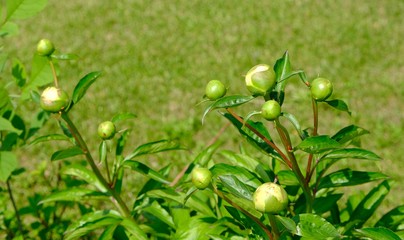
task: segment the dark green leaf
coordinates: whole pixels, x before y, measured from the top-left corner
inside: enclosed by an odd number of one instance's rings
[[[278,59],[275,64],[274,66],[274,70],[276,74],[276,79],[277,83],[274,90],[273,89],[272,98],[278,102],[282,105],[283,103],[284,98],[285,88],[287,81],[284,81],[291,75],[292,71],[291,64],[290,64],[288,52],[285,52],[282,58]]]
[[[84,200],[99,199],[108,199],[108,195],[97,191],[81,188],[70,188],[68,189],[52,193],[41,200],[39,204],[48,203],[46,202],[63,201],[75,201],[79,202]]]
[[[122,114],[118,114],[113,117],[111,121],[114,123],[118,122],[119,121],[127,120],[128,119],[132,119],[138,117],[134,114],[130,113],[120,113]]]
[[[375,227],[385,227],[390,229],[397,230],[397,228],[400,224],[404,223],[404,204],[393,209],[384,215],[375,225]]]
[[[75,156],[84,154],[80,147],[73,147],[71,148],[70,148],[58,151],[53,154],[52,153],[51,159],[52,161],[59,160],[72,157]]]
[[[305,152],[314,154],[324,152],[332,149],[336,149],[341,147],[341,145],[336,141],[330,138],[330,137],[326,135],[322,135],[320,136],[316,136],[307,138],[300,143],[296,148]]]
[[[39,137],[33,140],[30,144],[32,145],[43,142],[48,141],[53,141],[58,140],[69,141],[70,139],[66,135],[58,134],[49,134],[51,135],[47,135]]]
[[[236,177],[232,175],[222,175],[218,177],[221,181],[224,187],[232,194],[238,197],[244,198],[244,199],[252,201],[252,194],[250,189],[242,182]]]
[[[354,230],[358,233],[355,234],[355,236],[369,238],[373,240],[399,240],[401,239],[399,236],[389,229],[380,227],[376,228],[368,228],[358,229]]]
[[[322,197],[318,197],[314,200],[313,207],[314,210],[316,214],[321,214],[330,211],[332,208],[343,195],[344,194],[329,194],[329,195]]]
[[[167,224],[169,226],[175,229],[176,227],[171,216],[157,201],[153,201],[151,205],[147,206],[144,208],[142,210],[151,214],[158,218],[160,220]]]
[[[257,177],[245,169],[237,166],[232,166],[227,164],[221,163],[217,164],[215,164],[210,170],[212,173],[213,177],[217,177],[227,175],[232,175],[236,177],[245,184],[251,187],[256,188],[262,184],[257,178]]]
[[[138,172],[142,173],[151,178],[157,181],[165,184],[169,184],[170,182],[164,176],[150,168],[146,165],[137,161],[130,160],[126,160],[123,162],[123,166],[131,169]]]
[[[6,151],[0,151],[0,181],[4,182],[8,181],[7,180],[15,169],[17,168],[18,164],[17,159],[14,153]]]
[[[63,173],[66,174],[70,175],[75,176],[98,188],[101,192],[107,192],[107,190],[101,183],[94,173],[92,171],[81,165],[75,164],[71,165],[70,165],[65,168],[64,167]]]
[[[297,228],[297,235],[301,236],[306,239],[316,239],[339,238],[341,237],[339,233],[335,227],[324,219],[317,215],[313,214],[301,214],[297,216],[298,221]]]
[[[197,157],[196,157],[194,161],[195,165],[199,165],[203,167],[205,167],[208,163],[211,160],[212,156],[221,144],[221,143],[217,141],[213,144],[209,146],[199,153]]]
[[[348,186],[352,186],[370,182],[373,181],[384,179],[388,178],[388,176],[379,172],[369,172],[353,171],[350,169],[343,169],[332,173],[326,176],[321,179],[319,184],[318,189],[324,188],[328,188]]]
[[[124,159],[127,160],[131,160],[135,158],[136,157],[147,154],[152,154],[165,151],[178,150],[182,149],[178,142],[167,140],[159,140],[161,141],[157,141],[144,144],[138,147],[129,155]]]
[[[368,133],[370,132],[360,127],[353,125],[351,125],[342,129],[333,136],[331,138],[342,144],[346,143],[358,137]]]
[[[294,172],[290,170],[282,170],[277,173],[277,175],[278,179],[280,183],[280,184],[288,186],[299,186],[300,184]]]
[[[0,87],[0,117],[5,112],[12,109],[11,100],[10,102],[9,94],[6,88]]]
[[[146,240],[148,239],[145,233],[136,222],[132,219],[127,218],[123,218],[121,224],[129,234],[132,234],[128,237],[131,239],[142,240]]]
[[[48,1],[49,0],[6,0],[6,4],[7,14],[6,19],[3,21],[5,22],[11,19],[22,19],[30,17],[35,15],[43,9],[44,9]]]
[[[127,130],[123,131],[117,142],[116,149],[116,156],[117,156],[121,157],[127,140],[127,135],[128,137],[129,132],[130,131]]]
[[[297,228],[296,224],[292,219],[278,215],[275,215],[275,216],[280,223],[287,229],[287,231],[293,234],[296,234],[297,232]]]
[[[13,62],[12,73],[13,77],[16,82],[17,86],[21,88],[22,87],[24,86],[27,80],[27,76],[24,65],[17,59],[14,59]]]
[[[2,117],[0,117],[0,131],[5,131],[14,132],[18,134],[18,135],[22,133],[22,131],[14,127],[12,123],[8,120]]]
[[[324,159],[344,159],[342,158],[351,159],[359,159],[374,160],[378,160],[382,159],[379,156],[372,152],[364,149],[356,148],[347,148],[345,149],[340,149],[334,150],[328,153],[321,158]]]
[[[102,234],[100,235],[99,240],[109,240],[113,239],[113,236],[115,231],[118,226],[118,224],[113,224],[111,225],[106,227]]]
[[[85,94],[87,90],[95,81],[101,74],[101,72],[97,71],[98,72],[93,72],[89,73],[82,78],[75,87],[74,91],[73,92],[72,100],[74,104],[77,104],[80,100]]]
[[[283,111],[282,116],[288,119],[292,124],[295,128],[298,133],[300,138],[303,140],[308,137],[307,135],[302,129],[300,124],[295,116],[289,113]]]
[[[351,115],[351,111],[350,113],[348,106],[345,102],[341,100],[336,99],[334,100],[324,101],[328,104],[334,108],[338,110],[346,112],[350,115]]]
[[[75,60],[79,58],[79,56],[75,54],[67,54],[60,53],[56,54],[52,54],[51,56],[53,59],[62,60]]]
[[[385,180],[376,187],[371,190],[359,204],[355,209],[351,215],[348,223],[345,229],[347,231],[353,228],[361,228],[364,223],[376,212],[376,210],[389,192],[390,190],[390,185],[388,180]]]
[[[234,107],[239,106],[248,102],[254,99],[256,97],[250,96],[234,95],[232,96],[226,96],[217,100],[207,107],[205,111],[204,112],[202,119],[202,124],[204,121],[204,119],[207,114],[212,111],[216,109],[225,108],[230,108]]]
[[[108,148],[107,143],[104,139],[100,144],[99,149],[99,155],[100,163],[103,164],[108,164],[106,163],[107,157],[107,152]]]

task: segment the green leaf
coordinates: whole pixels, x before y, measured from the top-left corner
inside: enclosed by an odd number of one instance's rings
[[[335,99],[335,100],[324,101],[327,103],[327,104],[338,110],[346,112],[350,115],[351,115],[351,112],[350,112],[347,104],[342,100]]]
[[[74,104],[77,104],[80,100],[85,94],[87,90],[95,81],[101,74],[101,72],[97,71],[98,72],[93,72],[89,73],[82,78],[75,87],[73,93],[72,99]]]
[[[28,100],[31,96],[31,91],[37,90],[38,87],[40,87],[44,86],[53,82],[53,75],[52,70],[50,66],[49,61],[47,58],[35,54],[33,58],[32,67],[30,78],[30,81],[26,84],[24,86],[22,90],[21,99],[22,100]]]
[[[369,172],[353,171],[350,169],[343,169],[332,173],[326,176],[321,179],[319,184],[318,189],[324,188],[328,188],[348,186],[352,186],[370,182],[373,181],[384,179],[388,178],[388,176],[379,172]]]
[[[217,141],[213,144],[209,146],[202,151],[198,154],[194,161],[195,165],[199,165],[203,167],[205,167],[211,159],[216,150],[218,149],[221,144],[221,143]],[[190,170],[192,170],[191,168]]]
[[[15,81],[18,87],[20,87],[20,88],[24,86],[27,80],[27,76],[24,65],[17,59],[13,59],[12,74]]]
[[[330,211],[335,204],[337,204],[338,200],[344,195],[342,194],[329,194],[329,195],[322,197],[316,197],[313,203],[313,208],[316,214],[321,214]]]
[[[230,108],[234,107],[239,106],[248,102],[254,99],[256,97],[250,96],[234,95],[232,96],[226,96],[217,100],[207,107],[205,111],[204,112],[202,119],[202,124],[204,121],[204,119],[207,114],[212,111],[216,109],[225,108]]]
[[[390,229],[397,230],[397,227],[404,223],[404,204],[393,209],[384,215],[382,217],[375,225],[375,227],[385,227]]]
[[[63,169],[63,173],[68,175],[75,176],[98,188],[101,192],[107,192],[107,190],[101,183],[94,173],[92,171],[81,165],[75,164],[67,166]]]
[[[274,90],[273,91],[272,95],[272,99],[277,100],[275,101],[279,102],[281,106],[283,104],[285,89],[287,81],[283,81],[288,78],[288,75],[290,77],[292,70],[289,58],[288,52],[286,51],[282,57],[282,58],[278,59],[275,64],[274,66],[274,70],[276,74],[276,79],[277,83]]]
[[[107,226],[103,232],[99,237],[99,240],[109,240],[113,239],[113,236],[115,231],[118,226],[118,224],[112,224],[114,225]]]
[[[333,136],[331,138],[342,144],[346,143],[360,136],[367,134],[370,132],[360,127],[354,125],[350,125],[342,129]]]
[[[6,0],[6,6],[7,12],[6,19],[3,21],[7,21],[11,19],[22,19],[30,17],[35,15],[43,9],[44,9],[47,4],[48,0]]]
[[[12,109],[12,107],[8,91],[5,88],[1,87],[0,88],[0,115],[4,115],[2,114],[7,111]]]
[[[244,168],[243,168],[236,166],[232,166],[227,164],[221,163],[217,164],[215,164],[210,170],[212,173],[213,177],[217,177],[227,175],[232,175],[236,177],[245,184],[253,188],[257,188],[262,184],[257,178],[257,177]]]
[[[150,168],[146,165],[137,161],[131,160],[126,160],[123,162],[123,166],[131,169],[134,171],[136,171],[142,173],[151,178],[157,181],[165,184],[169,184],[170,182],[164,176]]]
[[[114,123],[118,122],[119,121],[127,120],[128,119],[132,119],[138,117],[134,114],[130,113],[120,113],[122,114],[118,114],[113,117],[111,121]]]
[[[22,131],[14,127],[12,123],[8,120],[2,117],[0,117],[0,131],[5,131],[14,132],[18,134],[19,136],[22,132]]]
[[[65,135],[59,134],[48,134],[50,135],[41,136],[33,140],[30,144],[31,145],[37,144],[42,142],[51,141],[61,140],[64,141],[68,141],[71,139]]]
[[[297,235],[301,236],[306,239],[318,239],[337,238],[341,237],[337,230],[332,224],[328,222],[323,218],[317,215],[313,214],[301,214],[297,216],[298,221],[297,228]]]
[[[173,219],[169,213],[162,207],[161,206],[157,201],[153,201],[151,205],[147,206],[144,208],[142,210],[151,214],[158,218],[158,219],[162,221],[172,228],[175,229],[176,229]]]
[[[125,145],[127,140],[127,135],[128,137],[129,132],[128,130],[124,130],[121,135],[118,139],[115,152],[117,157],[119,157],[118,156],[123,158],[122,156]]]
[[[222,175],[218,177],[221,181],[223,185],[229,192],[237,197],[243,198],[247,200],[252,201],[253,197],[250,188],[242,182],[236,177],[232,175]]]
[[[357,229],[354,231],[358,232],[354,236],[368,238],[374,240],[399,240],[401,239],[399,236],[389,229],[380,227],[376,228],[369,228]]]
[[[282,170],[277,173],[277,175],[278,179],[280,183],[280,184],[288,186],[299,186],[300,184],[294,172],[290,170]]]
[[[53,59],[62,60],[76,60],[80,57],[78,55],[74,54],[67,54],[60,53],[56,54],[52,54],[51,56]]]
[[[65,233],[66,238],[67,240],[78,239],[83,236],[87,235],[94,230],[99,229],[113,225],[117,225],[122,221],[122,217],[117,212],[108,210],[98,211],[89,213],[83,216],[79,219],[69,226]]]
[[[314,154],[324,152],[332,149],[336,149],[341,147],[341,145],[336,141],[330,138],[329,136],[325,135],[319,135],[321,136],[316,136],[307,138],[302,141],[296,148],[305,152]]]
[[[295,116],[291,114],[286,112],[282,112],[282,116],[289,120],[295,128],[298,133],[300,138],[303,140],[308,137],[307,135],[302,129],[300,124]]]
[[[52,161],[59,160],[72,157],[75,156],[84,154],[80,147],[72,147],[70,148],[58,151],[52,154],[51,159]]]
[[[285,227],[287,231],[293,234],[296,234],[297,232],[297,226],[295,222],[292,219],[278,215],[275,215],[275,216],[280,223]]]
[[[17,35],[19,32],[19,28],[17,24],[13,22],[7,22],[1,25],[0,26],[0,37],[10,36]],[[2,71],[3,67],[3,66],[0,62],[0,72]],[[0,9],[1,11],[1,7]],[[1,17],[1,13],[0,15]]]
[[[166,151],[177,150],[182,149],[178,142],[167,140],[159,140],[161,141],[157,141],[144,144],[138,147],[129,155],[124,159],[127,160],[131,160],[135,158],[136,157],[147,154],[152,154],[161,152]]]
[[[6,151],[0,151],[0,181],[4,182],[8,181],[7,180],[11,175],[13,171],[17,168],[18,164],[17,159],[14,153]]]
[[[59,201],[70,201],[79,202],[85,200],[98,199],[102,199],[107,200],[109,196],[107,194],[92,190],[81,188],[68,188],[70,189],[63,190],[56,192],[50,194],[40,201],[39,204],[42,204],[50,202]]]
[[[390,190],[390,185],[388,180],[385,180],[376,187],[371,190],[359,204],[355,209],[351,215],[347,225],[344,230],[348,231],[354,228],[361,228],[364,223],[376,212],[376,210],[389,192]]]
[[[131,236],[129,236],[129,239],[143,240],[147,240],[148,239],[145,233],[133,219],[125,218],[124,218],[120,224],[122,226],[126,229],[127,232],[131,234]]]
[[[345,149],[340,149],[334,150],[328,153],[321,158],[322,159],[344,159],[342,158],[351,159],[359,159],[374,160],[378,160],[382,159],[379,156],[372,152],[364,149],[356,148],[347,148]]]

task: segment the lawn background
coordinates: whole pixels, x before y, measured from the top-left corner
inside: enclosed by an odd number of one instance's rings
[[[172,161],[180,167],[202,150],[226,122],[215,114],[209,115],[204,125],[199,124],[205,106],[196,104],[202,100],[205,84],[212,79],[221,79],[229,88],[229,94],[247,93],[242,77],[251,67],[259,63],[273,64],[287,49],[294,69],[303,69],[311,80],[318,75],[333,80],[335,93],[332,97],[346,100],[352,111],[352,117],[321,106],[320,114],[325,118],[319,132],[331,134],[347,124],[355,124],[371,131],[371,135],[364,137],[363,146],[379,154],[384,160],[379,163],[367,162],[359,166],[366,166],[366,170],[379,169],[397,180],[393,193],[389,195],[387,206],[403,205],[404,193],[403,181],[404,127],[404,43],[404,2],[399,0],[281,1],[235,1],[227,0],[211,1],[169,0],[139,1],[75,0],[65,1],[49,0],[48,6],[36,17],[19,22],[20,35],[6,39],[7,50],[17,56],[28,66],[38,39],[50,38],[61,51],[76,53],[81,57],[79,61],[70,63],[61,63],[60,81],[62,86],[71,91],[78,79],[90,71],[103,70],[103,75],[89,91],[85,100],[73,112],[74,118],[80,121],[79,127],[96,151],[96,128],[99,122],[109,119],[118,112],[133,112],[139,117],[125,125],[134,128],[130,140],[134,145],[167,137],[178,137],[192,151],[173,155],[163,155],[152,164],[157,165]],[[292,112],[299,113],[298,117],[307,120],[311,113],[306,101],[307,91],[299,81],[294,81],[287,89],[288,99],[285,108]],[[224,148],[233,146],[240,142],[234,129],[229,129],[220,138],[227,141]],[[28,165],[35,160],[29,150],[21,154],[22,165]],[[48,156],[56,149],[45,149],[42,153]],[[358,165],[352,161],[342,163]]]

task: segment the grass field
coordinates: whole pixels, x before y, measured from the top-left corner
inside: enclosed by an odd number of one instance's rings
[[[103,70],[103,76],[90,90],[85,102],[74,111],[74,118],[79,119],[86,138],[91,139],[95,134],[98,123],[120,112],[133,112],[139,116],[130,126],[135,129],[130,137],[133,144],[174,136],[179,138],[194,151],[176,156],[179,165],[183,164],[208,143],[226,122],[214,114],[209,115],[205,124],[201,126],[200,121],[204,108],[196,105],[202,99],[205,84],[212,79],[220,79],[229,86],[229,93],[247,93],[243,81],[243,76],[249,68],[259,63],[273,64],[288,49],[294,69],[304,69],[310,79],[319,75],[333,80],[335,85],[335,97],[347,101],[353,113],[351,118],[345,114],[339,114],[336,120],[334,111],[320,109],[325,119],[319,132],[332,133],[347,124],[356,124],[371,131],[371,135],[365,137],[363,145],[382,156],[384,160],[376,164],[367,162],[366,169],[380,169],[397,180],[397,185],[389,197],[389,202],[396,206],[404,197],[404,176],[401,171],[404,167],[404,118],[404,45],[402,39],[404,35],[404,2],[399,0],[283,1],[191,1],[187,0],[169,1],[164,0],[148,1],[125,0],[121,1],[93,0],[80,1],[76,0],[66,1],[49,0],[47,8],[36,17],[20,22],[20,36],[7,39],[9,50],[27,64],[39,39],[44,37],[52,39],[59,50],[78,54],[81,58],[78,62],[61,64],[61,85],[68,89],[73,87],[78,79],[90,71]],[[300,109],[298,104],[307,95],[298,87],[302,84],[296,80],[288,89],[289,99],[288,108],[300,111],[303,119],[311,115],[309,109]],[[231,143],[237,142],[237,133],[230,129],[221,137]]]

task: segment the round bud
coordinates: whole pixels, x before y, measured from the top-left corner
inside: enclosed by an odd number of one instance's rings
[[[256,210],[265,213],[269,213],[276,214],[282,211],[287,207],[288,203],[288,197],[286,192],[281,186],[271,182],[265,183],[258,187],[254,193],[253,198],[253,202]]]
[[[275,71],[268,65],[264,64],[260,64],[256,66],[255,66],[248,71],[245,78],[246,86],[249,91],[254,95],[264,95],[274,87],[276,82],[276,76]]]
[[[116,128],[113,122],[109,121],[106,121],[99,124],[98,129],[98,134],[102,139],[107,140],[113,138],[115,134],[116,130]]]
[[[212,175],[208,168],[194,168],[192,172],[192,181],[195,187],[202,190],[203,189],[207,188],[210,184],[212,179]]]
[[[281,107],[279,103],[277,101],[273,100],[268,100],[268,101],[264,103],[262,107],[261,112],[262,117],[266,119],[267,120],[272,121],[279,117],[281,114]]]
[[[218,80],[210,80],[206,86],[205,94],[209,100],[216,100],[222,97],[226,94],[226,88],[223,83]]]
[[[37,54],[41,56],[49,56],[53,53],[55,49],[53,44],[50,40],[46,39],[42,39],[38,42],[37,47]]]
[[[313,99],[315,99],[317,101],[323,101],[327,99],[332,94],[333,90],[333,85],[331,81],[327,79],[323,78],[316,78],[311,82],[310,87],[311,92]]]
[[[67,93],[61,89],[60,88],[52,87],[48,87],[42,92],[40,101],[40,105],[43,110],[50,112],[56,113],[62,111],[68,106],[70,101]]]

